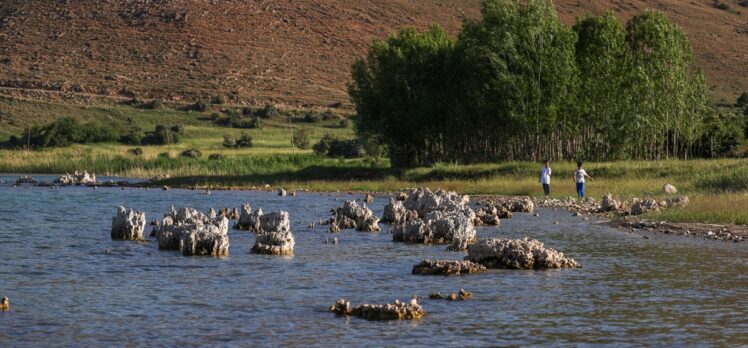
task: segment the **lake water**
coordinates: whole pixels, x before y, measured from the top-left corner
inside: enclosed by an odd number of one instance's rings
[[[12,187],[16,176],[5,175],[0,190],[0,295],[11,298],[11,312],[0,312],[0,346],[332,346],[457,346],[550,345],[671,346],[714,345],[731,346],[748,344],[748,249],[747,245],[654,235],[648,240],[627,231],[585,221],[568,212],[539,209],[540,218],[521,213],[497,227],[479,228],[479,238],[531,236],[583,263],[584,269],[539,271],[493,270],[482,274],[454,277],[411,275],[412,266],[424,259],[461,259],[465,253],[444,251],[447,247],[393,243],[387,224],[379,234],[343,230],[338,245],[321,243],[328,234],[325,228],[310,229],[308,224],[329,216],[329,210],[357,196],[302,193],[290,198],[266,192],[219,191],[207,196],[197,191],[69,187],[54,189],[39,187]],[[230,257],[185,257],[175,251],[159,251],[155,242],[141,243],[110,240],[111,219],[118,204],[145,211],[148,221],[162,217],[171,205],[203,209],[238,206],[246,201],[266,212],[282,209],[289,211],[296,240],[295,256],[285,257],[249,254],[255,238],[253,233],[230,231]],[[340,297],[357,304],[409,300],[412,295],[426,296],[433,291],[452,292],[462,288],[474,293],[470,301],[421,300],[427,316],[419,321],[380,322],[334,316],[326,310]],[[387,198],[378,196],[371,207],[380,217]]]

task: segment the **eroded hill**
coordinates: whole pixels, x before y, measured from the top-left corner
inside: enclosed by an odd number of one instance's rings
[[[218,94],[237,104],[281,103],[293,106],[317,106],[349,101],[346,90],[350,64],[365,52],[370,42],[404,26],[423,28],[432,23],[439,23],[452,33],[458,32],[462,19],[478,16],[480,0],[327,0],[323,1],[295,0],[240,1],[234,0],[1,0],[0,5],[0,84],[7,92],[13,88],[64,91],[74,93],[147,98],[155,97],[188,102]],[[730,11],[716,8],[711,0],[556,0],[563,21],[571,24],[576,16],[587,12],[600,13],[610,9],[626,20],[647,7],[663,11],[685,29],[694,46],[699,64],[705,71],[714,97],[730,99],[748,88],[748,9],[739,6],[738,1],[722,0],[730,5]]]

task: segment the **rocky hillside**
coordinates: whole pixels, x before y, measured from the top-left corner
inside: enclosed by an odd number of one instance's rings
[[[221,93],[236,104],[274,102],[295,106],[348,104],[346,86],[349,80],[349,68],[354,59],[364,54],[370,42],[404,26],[424,27],[437,22],[455,34],[463,19],[478,16],[480,0],[126,0],[0,0],[0,85],[3,93],[44,90],[70,93],[149,98],[155,97],[187,102]],[[576,16],[589,12],[600,13],[610,9],[626,19],[648,7],[665,12],[685,29],[692,41],[715,97],[732,100],[741,90],[748,90],[748,9],[739,5],[740,0],[721,0],[730,7],[726,10],[715,7],[712,0],[555,0],[562,18],[571,24]]]

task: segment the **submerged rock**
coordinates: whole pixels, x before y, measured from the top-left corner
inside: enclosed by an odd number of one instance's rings
[[[339,229],[354,228],[359,231],[370,232],[375,232],[380,231],[379,222],[379,218],[374,215],[373,211],[364,204],[360,206],[354,201],[346,201],[343,206],[333,210],[333,216],[330,220],[330,224],[335,224]],[[351,221],[353,221],[353,226],[351,226]]]
[[[472,245],[468,249],[468,254],[464,259],[481,264],[489,268],[530,269],[565,268],[578,268],[582,266],[573,259],[565,257],[562,253],[552,249],[544,247],[543,243],[534,239],[525,238],[523,239],[492,239],[484,240]]]
[[[450,260],[422,260],[419,264],[413,265],[412,274],[427,275],[455,275],[481,273],[487,269],[484,266],[470,261]]]
[[[95,174],[90,174],[86,171],[78,172],[80,171],[76,171],[72,174],[67,174],[60,176],[54,180],[54,183],[62,185],[83,185],[91,183],[96,183],[96,178]]]
[[[27,175],[22,175],[24,176],[19,176],[16,181],[16,185],[25,184],[36,184],[39,182],[38,181]]]
[[[139,212],[120,206],[118,208],[117,215],[112,218],[112,222],[111,235],[112,239],[139,240],[144,240],[144,231],[146,223],[145,212]]]
[[[283,197],[287,196],[287,191],[285,189],[281,188],[278,191],[278,195]]]
[[[293,255],[293,252],[295,244],[294,236],[290,231],[286,230],[287,231],[267,232],[258,234],[254,245],[251,250],[252,253],[274,255],[285,255],[283,256]]]
[[[328,309],[338,315],[355,316],[370,320],[417,320],[422,318],[425,314],[424,310],[414,298],[410,303],[403,303],[396,299],[394,303],[381,305],[364,304],[358,306],[352,307],[350,303],[344,299],[340,299]]]
[[[184,255],[202,255],[221,256],[228,255],[229,244],[228,229],[228,219],[223,216],[211,218],[192,208],[182,208],[177,211],[172,207],[170,212],[166,214],[161,223],[153,228],[160,249],[167,250],[179,250]]]
[[[476,211],[476,217],[474,221],[474,225],[500,225],[500,220],[499,211],[496,207],[492,206],[483,206]],[[512,213],[505,210],[505,211],[510,214]]]

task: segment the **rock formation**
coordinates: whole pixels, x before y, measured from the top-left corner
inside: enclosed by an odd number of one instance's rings
[[[283,256],[293,255],[293,252],[295,244],[294,236],[290,231],[286,230],[287,231],[264,232],[257,235],[255,243],[251,250],[252,253],[274,255],[285,255]]]
[[[166,214],[161,223],[153,228],[160,249],[181,251],[183,255],[202,255],[221,256],[228,255],[229,244],[228,229],[228,219],[223,216],[212,218],[191,208],[182,208],[177,211],[172,207],[170,212]]]
[[[373,212],[364,203],[361,207],[354,201],[346,201],[343,206],[333,210],[333,216],[330,220],[330,224],[336,224],[339,229],[351,228],[350,221],[353,221],[355,229],[359,231],[370,232],[380,231],[379,222],[379,218],[375,216]]]
[[[470,261],[448,260],[422,260],[419,264],[413,265],[412,274],[427,275],[455,275],[481,273],[487,269],[484,266]]]
[[[394,303],[382,305],[363,304],[358,306],[352,307],[350,303],[344,299],[340,299],[328,309],[338,315],[355,316],[370,320],[417,320],[422,318],[425,314],[423,308],[419,305],[415,299],[408,303],[403,303],[396,299]]]
[[[95,174],[90,174],[86,171],[80,172],[76,171],[72,174],[67,174],[60,176],[54,180],[54,183],[62,185],[83,185],[91,183],[91,184],[96,183],[96,178]]]
[[[652,199],[639,199],[635,198],[631,208],[631,215],[640,215],[649,212],[655,212],[660,210],[661,206],[656,200]]]
[[[476,241],[476,233],[472,220],[461,213],[457,212],[444,213],[439,211],[435,211],[427,214],[423,220],[409,221],[403,224],[393,226],[393,241],[397,242],[420,243],[428,244],[433,243],[441,244],[446,243],[452,243],[449,250],[463,250],[467,249],[467,245]]]
[[[610,193],[603,197],[603,198],[601,202],[600,209],[600,211],[607,212],[614,212],[619,210],[623,208],[623,204],[619,201],[613,198],[611,194]]]
[[[561,252],[545,247],[539,240],[525,238],[523,239],[492,239],[484,240],[469,246],[468,250],[468,254],[464,259],[481,264],[489,268],[528,269],[569,268],[578,268],[582,266],[573,259],[565,257]]]
[[[16,185],[25,184],[36,184],[37,182],[38,181],[32,178],[33,177],[26,175],[22,175],[24,176],[19,176],[16,181]]]
[[[139,240],[144,240],[144,231],[146,223],[145,212],[138,212],[119,205],[117,213],[112,219],[111,235],[112,239]]]
[[[683,207],[687,206],[690,202],[689,198],[686,196],[677,196],[679,197],[674,197],[666,199],[665,201],[668,208],[679,207]]]
[[[401,224],[413,220],[418,219],[418,213],[414,210],[409,210],[404,207],[403,201],[390,198],[389,203],[384,207],[384,211],[383,216],[381,220],[384,223],[392,223]]]

